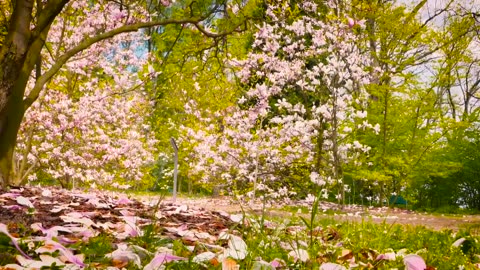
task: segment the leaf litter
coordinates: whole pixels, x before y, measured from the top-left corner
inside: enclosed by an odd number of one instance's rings
[[[0,232],[7,236],[19,255],[15,256],[15,261],[5,266],[4,269],[39,269],[43,266],[49,266],[53,263],[72,269],[80,269],[86,266],[85,258],[80,252],[79,246],[87,243],[90,239],[103,233],[115,236],[112,246],[117,248],[104,256],[112,261],[109,269],[121,268],[131,264],[143,269],[157,269],[166,263],[186,259],[172,254],[172,250],[167,249],[163,252],[152,253],[128,243],[129,239],[142,236],[145,227],[152,224],[159,228],[159,237],[174,240],[178,239],[193,246],[201,242],[221,250],[224,247],[214,245],[221,233],[229,230],[234,224],[227,213],[211,211],[170,203],[162,203],[157,206],[121,195],[97,191],[86,193],[53,188],[24,187],[13,189],[0,195]],[[152,258],[145,266],[141,267],[141,257]],[[106,264],[99,268],[107,268]]]
[[[124,195],[98,191],[91,191],[87,193],[54,188],[25,187],[13,189],[0,195],[0,233],[9,239],[10,248],[0,245],[0,258],[3,265],[0,269],[38,269],[55,266],[65,269],[82,269],[86,267],[112,270],[129,268],[140,269],[164,269],[166,264],[187,262],[196,264],[202,269],[218,268],[225,269],[239,269],[241,261],[250,256],[250,248],[239,233],[231,228],[250,227],[263,228],[264,232],[274,233],[281,230],[294,238],[308,230],[305,226],[279,224],[265,219],[260,225],[255,219],[249,219],[240,214],[230,214],[224,211],[215,211],[186,204],[175,204],[167,201],[158,203],[151,200],[140,200],[128,198]],[[252,269],[289,269],[293,262],[294,269],[300,264],[307,265],[313,261],[320,263],[320,269],[326,269],[369,268],[383,261],[402,259],[406,269],[423,269],[427,265],[421,256],[393,250],[383,253],[370,249],[353,252],[342,247],[343,243],[340,234],[333,228],[312,228],[311,236],[328,248],[341,250],[337,258],[331,263],[332,254],[310,256],[307,243],[299,240],[295,242],[281,241],[277,244],[288,254],[283,258],[275,258],[269,262],[259,257],[254,259]],[[108,242],[102,241],[108,251],[99,256],[95,250],[93,258],[91,253],[82,254],[82,246],[88,245],[91,240],[102,235],[109,235]],[[163,244],[147,251],[145,243],[138,245],[133,240],[146,236],[149,240],[160,239],[169,240]],[[174,251],[175,240],[185,247],[182,252]],[[149,235],[147,228],[155,228],[155,235]],[[452,247],[457,247],[462,244],[459,239]],[[5,249],[17,255],[7,255]],[[102,256],[104,260],[95,257]]]

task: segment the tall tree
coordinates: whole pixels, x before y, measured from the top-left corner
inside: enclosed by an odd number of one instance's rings
[[[303,179],[310,177],[313,183],[323,185],[328,182],[339,187],[338,199],[343,198],[342,167],[360,153],[368,152],[368,148],[353,140],[351,134],[355,129],[373,128],[363,118],[367,115],[362,110],[365,100],[364,84],[368,83],[370,77],[364,70],[369,63],[368,55],[362,54],[355,42],[354,26],[348,24],[346,18],[336,15],[335,9],[321,3],[310,2],[294,3],[283,1],[268,6],[266,13],[268,18],[256,33],[252,51],[244,61],[237,61],[242,68],[238,74],[247,91],[238,101],[239,105],[230,109],[225,120],[226,125],[221,132],[212,132],[212,120],[199,117],[206,127],[199,130],[187,129],[197,159],[193,169],[208,179],[221,177],[229,183],[236,182],[240,187],[249,189],[252,195],[260,191],[274,197],[279,194],[288,195],[288,174],[294,173],[295,167],[303,167]],[[303,182],[298,185],[305,187],[309,182]],[[319,165],[313,160],[320,159]]]
[[[442,61],[439,55],[444,49],[461,41],[471,30],[463,29],[449,34],[449,38],[437,39],[437,35],[442,32],[438,25],[439,21],[451,15],[455,1],[445,1],[442,6],[437,6],[431,11],[428,1],[418,1],[408,5],[399,1],[360,1],[352,1],[352,6],[346,6],[353,18],[366,17],[366,26],[364,46],[372,55],[376,69],[371,69],[376,84],[368,88],[371,95],[369,106],[369,114],[371,122],[380,124],[381,130],[380,135],[366,134],[364,142],[372,147],[371,166],[362,171],[357,177],[381,182],[380,191],[384,197],[393,192],[398,193],[400,188],[404,188],[420,168],[430,152],[441,146],[441,140],[450,127],[441,121],[442,113],[437,104],[437,79],[432,73],[436,61]]]
[[[0,33],[7,33],[1,38],[3,42],[0,51],[0,184],[4,187],[9,184],[11,175],[13,154],[19,128],[26,111],[44,90],[44,86],[69,60],[94,44],[126,32],[134,32],[144,28],[174,24],[189,25],[202,33],[208,38],[220,38],[227,34],[238,30],[239,24],[225,24],[215,30],[215,26],[211,27],[212,32],[205,29],[206,21],[214,20],[216,15],[224,6],[224,1],[198,1],[178,2],[174,5],[183,6],[183,12],[172,14],[165,5],[170,5],[169,1],[122,1],[118,2],[102,1],[95,3],[88,1],[48,0],[47,1],[21,0],[9,2],[12,5],[1,5],[3,18],[1,28],[7,30]],[[76,8],[80,7],[86,11],[97,11],[97,16],[87,18],[92,24],[79,21],[75,30],[77,35],[72,46],[64,48],[44,72],[39,74],[32,88],[28,88],[29,80],[42,52],[51,35],[51,26],[61,13],[71,11],[68,7]],[[157,6],[159,16],[152,17],[147,11],[146,5]],[[57,37],[63,33],[56,33]]]

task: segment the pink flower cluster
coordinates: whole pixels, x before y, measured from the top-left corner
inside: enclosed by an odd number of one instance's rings
[[[278,196],[278,192],[270,189],[267,182],[279,180],[280,172],[287,170],[296,164],[310,164],[311,170],[315,170],[313,162],[316,155],[321,154],[325,164],[316,174],[315,183],[326,184],[323,178],[338,181],[342,175],[335,175],[332,168],[350,161],[368,153],[370,148],[350,139],[357,130],[374,127],[366,121],[366,102],[367,94],[362,85],[368,84],[370,80],[366,67],[370,65],[369,56],[358,47],[357,37],[343,18],[337,18],[333,13],[328,15],[329,20],[321,20],[316,14],[316,5],[304,3],[298,8],[304,8],[306,14],[293,22],[279,16],[284,5],[279,2],[278,6],[269,6],[267,12],[273,23],[265,23],[258,28],[253,45],[253,50],[246,59],[233,61],[239,69],[237,74],[243,83],[255,82],[243,97],[239,98],[239,106],[230,109],[223,114],[224,128],[221,133],[212,132],[210,118],[199,117],[205,128],[198,130],[186,127],[185,140],[194,145],[195,158],[190,165],[194,173],[202,175],[205,181],[221,177],[228,182],[235,180],[253,182],[253,192],[264,190],[273,197]],[[300,99],[292,99],[291,95],[298,95]],[[321,151],[316,147],[320,139]]]
[[[153,138],[146,120],[149,103],[141,91],[144,79],[154,75],[154,71],[148,68],[148,54],[137,51],[148,38],[141,32],[123,34],[96,44],[72,58],[44,89],[44,95],[40,97],[27,112],[19,134],[17,150],[17,160],[21,161],[25,156],[33,170],[26,171],[30,180],[35,179],[37,170],[43,170],[51,176],[66,181],[75,181],[102,184],[111,183],[120,179],[125,182],[138,181],[144,177],[145,166],[153,162],[156,142]],[[50,68],[65,51],[78,45],[84,38],[110,30],[120,25],[132,23],[145,18],[146,14],[140,7],[130,6],[128,10],[111,1],[100,1],[93,4],[88,1],[77,1],[68,5],[52,26],[43,59],[43,70]],[[144,74],[135,72],[149,70]],[[34,84],[33,78],[29,86]]]

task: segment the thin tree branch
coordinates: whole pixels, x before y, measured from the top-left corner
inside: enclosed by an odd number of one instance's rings
[[[92,45],[99,42],[123,33],[139,31],[137,30],[155,26],[163,26],[171,24],[197,24],[206,18],[202,17],[196,17],[198,18],[176,19],[170,19],[159,21],[136,23],[137,24],[126,25],[92,37],[84,39],[81,43],[66,52],[61,56],[57,60],[48,71],[45,72],[38,80],[28,96],[24,100],[24,109],[28,108],[37,98],[43,87],[60,69],[67,61],[78,53],[88,48]],[[214,34],[214,36],[221,36],[230,34],[233,31],[227,31],[222,33]]]

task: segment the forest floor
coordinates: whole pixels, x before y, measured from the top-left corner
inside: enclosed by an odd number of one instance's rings
[[[476,226],[480,235],[480,215],[434,214],[413,211],[399,208],[381,207],[368,207],[357,205],[348,205],[343,208],[338,204],[326,202],[321,202],[319,206],[319,216],[325,218],[332,218],[340,222],[347,221],[361,222],[363,220],[378,223],[385,222],[389,224],[397,224],[413,226],[421,226],[438,231],[446,229],[457,231],[460,229]],[[176,203],[210,211],[222,211],[231,214],[236,214],[244,212],[262,214],[263,204],[247,204],[243,205],[235,201],[228,197],[204,198],[192,198],[180,197],[176,199]],[[310,216],[308,211],[312,207],[304,202],[293,205],[301,210],[302,212],[289,210],[285,207],[267,207],[265,213],[267,216],[288,218],[294,215]],[[147,196],[143,195],[137,197],[144,201],[150,201],[152,204],[159,200],[154,196]],[[164,202],[173,202],[171,197],[163,199]]]
[[[114,223],[123,220],[125,216],[138,216],[142,218],[147,218],[152,215],[160,196],[144,195],[130,195],[119,193],[109,193],[96,191],[88,193],[74,192],[58,189],[24,188],[20,190],[14,190],[0,195],[0,223],[9,224],[13,223],[27,227],[34,223],[40,223],[46,228],[61,224],[67,221],[89,218],[96,222],[110,222]],[[352,221],[359,222],[363,220],[377,223],[400,224],[415,226],[423,226],[436,230],[450,229],[454,231],[471,226],[478,226],[480,231],[480,215],[445,215],[421,213],[403,209],[383,207],[369,207],[350,205],[343,208],[336,204],[322,201],[319,206],[319,217],[328,218],[340,221]],[[190,213],[184,218],[189,219],[195,212],[224,218],[223,227],[228,225],[227,219],[231,215],[246,212],[261,215],[263,207],[260,203],[243,205],[229,197],[201,198],[193,198],[179,197],[174,204],[171,197],[160,199],[162,206],[158,209],[162,214],[156,214],[163,217],[168,216],[181,223],[183,218],[175,214],[175,209],[182,205],[187,206]],[[309,216],[311,205],[305,202],[299,202],[290,207],[266,207],[265,214],[271,217],[291,218],[295,215]],[[137,199],[138,200],[129,200],[126,196]],[[169,217],[165,222],[172,222]]]
[[[156,247],[156,243],[161,240],[178,241],[191,248],[189,255],[181,255],[187,258],[198,243],[212,249],[217,255],[228,249],[217,244],[232,228],[246,226],[259,219],[243,219],[243,212],[273,217],[273,222],[264,223],[264,227],[281,225],[277,222],[300,216],[309,217],[312,204],[302,201],[283,207],[268,207],[264,208],[262,204],[254,203],[244,206],[228,197],[208,198],[190,198],[180,197],[174,203],[171,197],[163,198],[150,195],[134,195],[93,190],[86,192],[77,190],[73,191],[54,188],[26,187],[11,189],[7,192],[0,192],[0,266],[6,265],[6,269],[21,269],[27,265],[50,266],[52,263],[80,268],[88,264],[92,268],[105,268],[112,265],[119,269],[133,262],[140,268],[152,257],[151,262],[142,269],[155,269],[154,265],[162,264],[166,258],[186,260],[186,258],[171,256],[172,250],[159,252],[165,246]],[[466,227],[475,228],[474,234],[478,234],[480,226],[480,216],[442,216],[420,213],[399,209],[352,206],[341,207],[333,203],[321,202],[319,206],[319,217],[340,222],[371,222],[392,224],[419,225],[436,230],[448,229],[455,231]],[[152,238],[148,228],[159,234]],[[58,255],[55,250],[59,251],[61,256],[57,259],[48,254]],[[296,230],[300,226],[292,225],[289,229]],[[324,234],[330,237],[329,230],[325,228]],[[68,247],[74,247],[75,255]],[[150,247],[150,251],[143,248]]]

